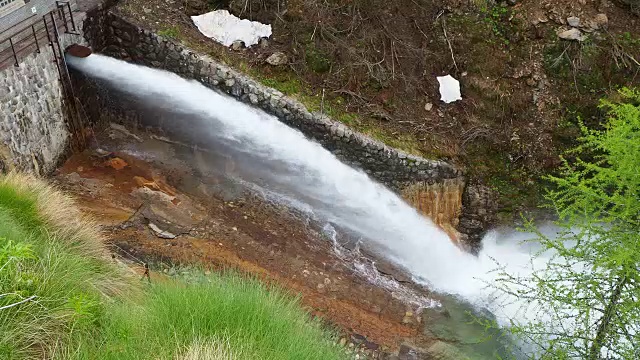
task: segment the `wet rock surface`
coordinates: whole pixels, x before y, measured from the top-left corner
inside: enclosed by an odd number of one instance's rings
[[[496,212],[497,208],[496,194],[489,188],[477,183],[472,183],[467,185],[462,198],[463,205],[459,223],[457,228],[462,234],[462,243],[469,245],[471,252],[478,252],[481,247],[481,242],[487,228],[493,225],[497,222]]]

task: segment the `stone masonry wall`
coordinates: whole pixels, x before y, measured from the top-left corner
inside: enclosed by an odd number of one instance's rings
[[[55,164],[56,160],[63,152],[68,139],[68,133],[65,125],[59,76],[55,65],[52,61],[53,55],[50,48],[46,48],[39,54],[34,54],[28,57],[17,67],[9,67],[0,73],[0,141],[0,162],[5,170],[12,169],[28,170],[37,173],[46,172]]]
[[[381,143],[353,131],[344,125],[318,113],[311,113],[298,101],[288,98],[278,91],[267,87],[207,57],[195,53],[172,41],[140,28],[114,14],[108,13],[105,18],[97,15],[86,24],[88,39],[96,51],[107,55],[152,67],[164,69],[188,78],[196,79],[210,88],[219,90],[276,116],[285,123],[300,130],[308,137],[316,140],[346,163],[362,169],[375,179],[398,191],[409,183],[417,181],[438,182],[444,179],[460,178],[463,172],[444,162],[427,160],[388,147]],[[96,31],[101,26],[103,31]]]
[[[63,102],[62,89],[56,65],[53,61],[54,57],[51,47],[43,46],[40,53],[33,53],[22,60],[17,68],[12,66],[0,71],[0,172],[14,169],[39,174],[46,174],[54,170],[56,165],[64,154],[69,140],[69,134],[66,124],[66,116]],[[81,36],[66,34],[60,36],[62,45],[82,40]]]

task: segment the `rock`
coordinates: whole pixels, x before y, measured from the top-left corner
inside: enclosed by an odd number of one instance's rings
[[[244,42],[240,40],[237,40],[232,43],[231,48],[232,50],[237,51],[241,50],[245,47]]]
[[[579,27],[580,25],[580,20],[578,17],[572,16],[567,18],[567,24],[572,27]]]
[[[488,187],[478,184],[468,184],[464,189],[462,202],[463,204],[462,213],[459,218],[459,223],[457,228],[460,233],[464,234],[466,238],[463,242],[467,244],[472,252],[477,252],[480,248],[482,238],[488,229],[495,223],[497,210],[496,194]]]
[[[433,107],[433,104],[429,102],[428,101],[425,105],[424,109],[427,111],[431,111]]]
[[[149,223],[148,225],[149,227],[157,237],[165,239],[175,239],[176,235],[168,231],[163,230],[153,223]]]
[[[350,339],[351,342],[358,346],[366,342],[366,337],[362,336],[364,335],[356,334],[351,334]]]
[[[412,360],[431,359],[425,351],[406,344],[400,346],[399,352],[397,358],[399,360]]]
[[[259,41],[259,47],[263,49],[267,48],[269,44],[269,42],[267,38],[261,38]]]
[[[406,311],[402,321],[403,324],[410,324],[414,322],[413,319],[413,315],[414,315],[412,311]]]
[[[597,14],[594,20],[596,25],[600,28],[606,28],[608,24],[608,19],[607,15],[603,13],[598,13],[600,14]]]
[[[578,41],[580,42],[585,40],[584,36],[580,30],[575,28],[573,28],[568,30],[562,31],[557,34],[559,38],[566,40],[574,41]]]
[[[272,54],[266,59],[267,63],[271,65],[276,66],[286,65],[288,62],[288,58],[286,54],[282,52],[276,52]]]
[[[516,5],[518,0],[507,0],[507,3],[512,6]]]
[[[452,345],[448,343],[442,341],[438,341],[427,349],[427,359],[440,360],[464,360],[469,358],[462,353],[459,349]]]

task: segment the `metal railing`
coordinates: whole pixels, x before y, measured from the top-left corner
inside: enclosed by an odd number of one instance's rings
[[[40,53],[42,49],[41,45],[47,42],[51,47],[58,39],[56,34],[58,30],[64,29],[65,33],[76,34],[77,30],[70,2],[68,1],[56,1],[56,8],[43,15],[39,18],[30,17],[17,24],[11,28],[6,30],[0,34],[0,70],[8,66],[12,63],[16,67],[20,66],[20,61],[27,56],[36,53]],[[16,27],[20,29],[15,31]]]

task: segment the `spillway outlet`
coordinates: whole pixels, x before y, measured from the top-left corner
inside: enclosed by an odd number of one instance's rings
[[[92,50],[88,47],[77,44],[72,44],[65,49],[65,53],[66,53],[72,56],[81,58],[85,58],[92,54]]]

